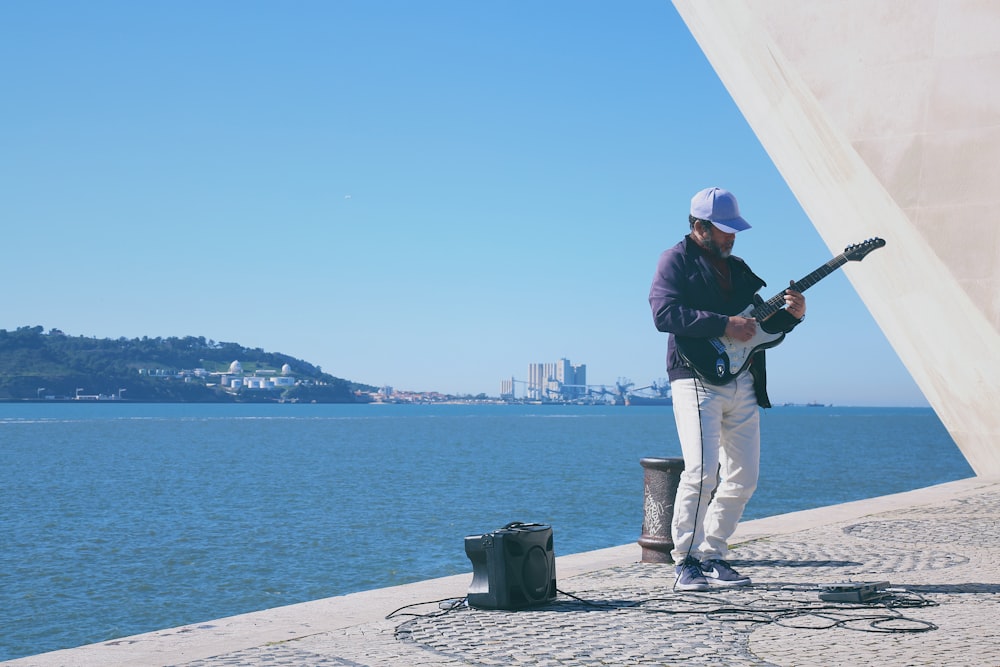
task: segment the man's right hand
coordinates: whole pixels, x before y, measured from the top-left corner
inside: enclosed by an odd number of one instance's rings
[[[757,323],[755,319],[741,316],[730,316],[725,331],[725,336],[744,342],[746,342],[752,339],[756,332],[757,327]]]

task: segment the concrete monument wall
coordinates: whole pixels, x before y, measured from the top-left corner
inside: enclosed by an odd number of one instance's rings
[[[843,270],[978,476],[1000,476],[1000,111],[1000,2],[985,0],[674,0],[675,6],[833,255],[841,253],[848,244],[877,235],[888,245],[862,267],[849,263]]]

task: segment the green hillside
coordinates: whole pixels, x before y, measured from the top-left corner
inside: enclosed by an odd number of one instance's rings
[[[67,335],[56,329],[45,332],[41,326],[19,328],[15,331],[0,330],[0,400],[74,399],[80,396],[122,399],[132,401],[189,402],[230,402],[289,401],[339,403],[360,402],[356,391],[372,391],[374,387],[335,377],[308,362],[283,354],[242,347],[238,343],[217,342],[200,337],[169,338],[101,339]],[[258,389],[223,387],[219,382],[235,360],[239,362],[245,376],[281,377],[283,366],[288,365],[292,386]]]

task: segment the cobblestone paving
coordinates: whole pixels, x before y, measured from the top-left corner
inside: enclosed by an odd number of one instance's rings
[[[843,538],[831,540],[830,530],[798,532],[798,539],[810,537],[863,556],[860,565],[844,569],[849,579],[860,580],[886,579],[894,586],[925,597],[937,606],[896,610],[919,623],[933,624],[937,629],[926,632],[870,632],[848,632],[840,628],[830,631],[775,624],[759,626],[752,635],[751,648],[755,655],[779,665],[816,664],[835,666],[878,664],[893,665],[1000,665],[1000,530],[996,518],[1000,509],[1000,494],[986,494],[952,502],[940,507],[911,509],[870,518],[843,526]],[[900,629],[915,627],[912,623],[900,622],[886,627]],[[769,541],[762,541],[746,549],[764,550]]]
[[[337,633],[326,633],[187,663],[186,667],[213,667],[233,665],[360,666],[388,665],[445,666],[537,665],[542,666],[641,665],[950,665],[1000,665],[1000,494],[988,494],[950,502],[940,507],[910,509],[737,545],[730,562],[756,582],[752,587],[696,593],[673,593],[672,566],[636,563],[559,580],[560,595],[552,605],[512,612],[461,607],[444,612],[432,601],[390,619]],[[865,604],[824,603],[817,594],[826,583],[889,581],[891,590],[882,602]]]

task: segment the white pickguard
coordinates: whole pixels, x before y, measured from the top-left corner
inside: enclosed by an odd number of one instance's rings
[[[745,342],[737,340],[728,336],[724,336],[713,340],[713,346],[717,341],[721,347],[719,351],[723,351],[728,355],[729,363],[729,372],[734,375],[741,371],[747,363],[751,354],[758,349],[770,347],[775,341],[779,341],[784,337],[783,333],[772,334],[765,331],[758,323],[755,335],[750,340]],[[750,317],[754,307],[750,306],[741,313],[741,317]]]

